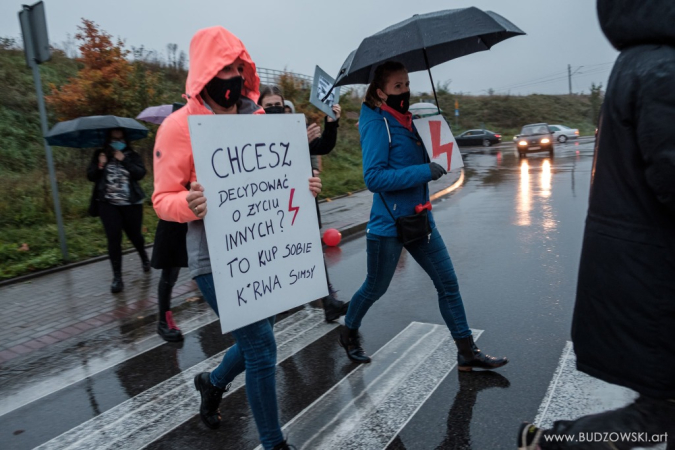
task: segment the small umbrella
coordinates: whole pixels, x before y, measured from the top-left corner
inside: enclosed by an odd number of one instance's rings
[[[497,43],[512,37],[525,34],[522,30],[500,15],[490,11],[484,11],[473,7],[415,15],[408,19],[391,26],[363,40],[357,49],[350,54],[342,65],[334,86],[354,84],[366,84],[371,81],[376,67],[387,61],[393,60],[403,63],[409,72],[427,70],[430,76],[435,98],[436,94],[430,67],[473,53],[488,50]]]
[[[136,119],[155,124],[161,124],[165,118],[169,116],[173,112],[181,108],[185,104],[179,103],[174,103],[170,105],[169,104],[149,107],[142,111],[136,118]]]
[[[410,105],[409,110],[413,115],[421,118],[439,114],[439,111],[442,112],[435,104],[424,102],[421,102]]]
[[[148,133],[148,129],[135,120],[130,118],[126,118],[109,115],[104,116],[92,116],[82,117],[72,120],[57,123],[45,136],[46,141],[53,146],[73,147],[78,148],[100,147],[104,145],[107,131],[113,129],[123,129],[127,138],[129,141],[138,140],[147,137]]]

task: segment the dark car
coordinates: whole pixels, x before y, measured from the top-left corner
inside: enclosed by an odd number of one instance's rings
[[[520,157],[524,157],[529,152],[536,152],[547,151],[551,157],[554,153],[554,137],[547,123],[538,123],[536,124],[530,124],[523,127],[520,134],[515,137],[515,142],[516,148]]]
[[[486,130],[477,129],[473,130],[469,130],[455,137],[456,142],[460,146],[475,146],[482,145],[487,147],[501,142],[501,134],[496,133]]]

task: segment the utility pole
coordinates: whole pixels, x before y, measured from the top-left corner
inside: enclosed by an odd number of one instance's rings
[[[572,82],[571,77],[572,75],[571,70],[571,66],[572,65],[568,64],[568,77],[569,91],[569,95],[572,95]]]
[[[44,3],[41,1],[31,6],[23,5],[19,15],[24,45],[24,49],[27,65],[31,68],[35,86],[43,139],[51,185],[55,213],[59,238],[63,260],[68,261],[68,252],[59,199],[58,188],[51,150],[43,136],[48,132],[46,108],[44,102],[41,80],[38,65],[49,60],[51,55],[47,33]]]

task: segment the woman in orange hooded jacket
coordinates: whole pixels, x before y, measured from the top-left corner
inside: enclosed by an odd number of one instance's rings
[[[169,116],[159,128],[154,153],[155,188],[153,196],[153,205],[159,217],[168,221],[188,223],[187,242],[189,268],[205,299],[217,314],[218,309],[203,219],[207,212],[202,186],[197,182],[188,127],[188,116],[216,114],[265,114],[256,103],[259,96],[259,79],[255,66],[242,42],[223,27],[213,27],[197,31],[190,44],[190,66],[186,86],[187,105]],[[214,371],[201,373],[195,376],[194,383],[201,396],[200,417],[212,430],[220,426],[219,404],[233,379],[245,369],[247,394],[263,447],[274,450],[287,448],[279,424],[275,382],[276,344],[273,331],[274,316],[231,332],[237,342],[225,354],[221,363]],[[310,189],[315,196],[321,191],[320,178],[310,178]]]

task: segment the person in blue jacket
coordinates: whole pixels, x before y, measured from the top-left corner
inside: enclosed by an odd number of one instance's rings
[[[426,150],[412,122],[412,115],[408,111],[410,96],[408,73],[403,64],[391,61],[377,67],[362,106],[359,122],[363,160],[364,177],[367,188],[374,193],[370,218],[367,230],[367,279],[352,298],[339,339],[349,358],[358,363],[369,363],[370,359],[363,350],[358,330],[367,311],[387,290],[404,247],[431,278],[437,290],[440,311],[458,348],[458,370],[470,371],[474,368],[491,369],[501,367],[509,361],[505,358],[496,358],[485,354],[476,347],[467,321],[455,271],[444,242],[434,223],[432,215],[428,214],[432,231],[429,236],[405,245],[398,240],[395,218],[415,214],[417,205],[430,209],[428,183],[447,173],[443,167],[429,160]]]

